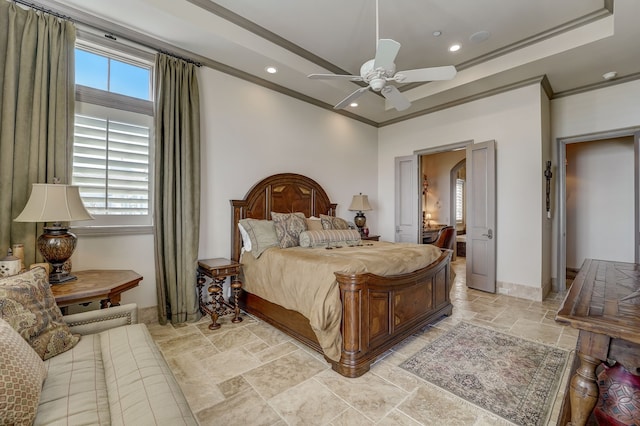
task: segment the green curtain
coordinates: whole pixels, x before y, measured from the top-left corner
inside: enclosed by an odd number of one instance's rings
[[[35,245],[37,236],[42,233],[42,224],[13,222],[26,204],[33,183],[53,183],[54,176],[66,184],[68,176],[68,167],[72,150],[74,110],[74,50],[76,31],[73,24],[50,15],[29,9],[25,10],[14,4],[1,0],[0,5],[0,257],[4,257],[11,244],[24,243],[25,265],[42,260]]]
[[[154,230],[158,316],[161,324],[194,321],[200,318],[196,288],[196,274],[199,240],[200,202],[200,125],[199,92],[195,65],[163,54],[158,54],[156,58],[155,119],[155,153]]]

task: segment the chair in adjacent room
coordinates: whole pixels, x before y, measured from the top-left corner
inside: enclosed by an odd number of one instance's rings
[[[438,236],[437,240],[434,242],[432,244],[440,248],[445,249],[449,249],[454,252],[454,256],[452,260],[455,260],[455,249],[454,245],[456,240],[456,229],[452,226],[448,226],[441,229]]]

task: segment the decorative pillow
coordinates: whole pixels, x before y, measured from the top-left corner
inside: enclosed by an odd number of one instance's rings
[[[299,238],[301,247],[323,247],[332,246],[330,247],[342,246],[357,245],[361,243],[361,238],[360,233],[356,230],[335,230],[305,231],[301,233]]]
[[[274,222],[277,236],[279,241],[279,245],[281,248],[294,247],[299,245],[299,237],[300,233],[307,230],[305,215],[299,212],[293,213],[280,213],[272,212],[271,215]]]
[[[73,335],[62,318],[62,314],[56,303],[48,282],[48,276],[43,268],[38,267],[17,275],[0,279],[0,318],[4,319],[26,340],[41,358],[45,360],[68,350],[72,348],[80,339],[80,335]]]
[[[308,217],[310,218],[306,218],[307,230],[322,230],[323,228],[321,219],[317,217]]]
[[[29,425],[33,424],[38,406],[43,383],[47,375],[47,371],[42,360],[38,355],[16,331],[7,322],[0,318],[0,380],[0,425]]]
[[[332,229],[336,229],[343,230],[350,229],[347,221],[341,218],[321,214],[320,217],[323,229],[327,230]]]
[[[243,219],[239,221],[240,229],[245,231],[249,240],[249,249],[245,248],[246,251],[251,251],[255,258],[258,258],[267,248],[279,246],[279,241],[273,221],[252,219]]]

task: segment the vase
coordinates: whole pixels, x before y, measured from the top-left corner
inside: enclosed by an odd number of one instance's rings
[[[13,256],[12,250],[13,249],[9,248],[6,257],[0,259],[0,277],[6,277],[16,275],[21,272],[21,262],[19,258]]]
[[[594,409],[594,415],[599,425],[626,426],[640,424],[640,376],[633,375],[620,364],[616,364],[612,366],[602,363],[604,368],[598,375],[599,398]]]

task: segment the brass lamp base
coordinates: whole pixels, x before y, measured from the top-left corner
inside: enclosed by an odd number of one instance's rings
[[[77,243],[77,237],[66,228],[60,226],[44,227],[44,233],[38,238],[37,243],[38,248],[44,259],[52,265],[52,270],[49,276],[49,284],[59,284],[77,279],[63,268],[64,263],[70,258],[74,251]]]
[[[361,235],[364,235],[363,228],[365,227],[366,223],[366,218],[363,212],[359,211],[356,215],[354,219],[354,222],[358,229]]]

